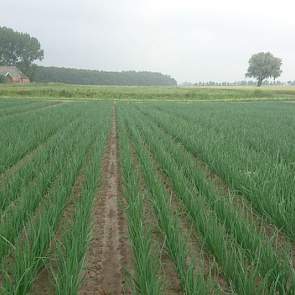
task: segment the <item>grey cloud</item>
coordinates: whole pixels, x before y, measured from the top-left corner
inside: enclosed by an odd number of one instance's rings
[[[295,79],[295,44],[294,40],[295,22],[292,13],[295,7],[292,1],[282,0],[278,6],[277,1],[247,1],[235,0],[214,1],[138,0],[62,0],[45,1],[41,0],[11,0],[2,2],[0,13],[0,24],[22,31],[26,31],[40,40],[45,51],[45,59],[41,64],[107,70],[145,70],[160,71],[173,76],[179,81],[216,80],[234,80],[243,79],[249,56],[258,51],[271,51],[284,60],[284,80]]]

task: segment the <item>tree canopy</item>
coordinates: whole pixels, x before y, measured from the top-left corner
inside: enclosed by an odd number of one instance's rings
[[[0,65],[5,65],[10,66],[14,65],[18,67],[21,71],[32,79],[34,68],[33,62],[37,60],[42,60],[44,56],[44,52],[41,48],[40,42],[35,38],[26,33],[17,32],[9,28],[5,27],[0,27]]]
[[[246,74],[246,77],[252,77],[256,79],[257,79],[257,85],[260,87],[265,79],[272,78],[275,80],[277,78],[281,75],[282,71],[281,69],[282,61],[280,58],[275,57],[269,52],[263,53],[265,52],[261,52],[256,54],[254,54],[251,58],[250,57],[248,70]]]
[[[142,72],[131,71],[113,72],[90,70],[67,68],[53,67],[49,67],[37,66],[35,73],[35,82],[54,82],[87,85],[118,85],[141,86],[158,86],[163,85],[172,86],[177,84],[176,80],[167,75],[160,74],[162,73],[142,71]]]

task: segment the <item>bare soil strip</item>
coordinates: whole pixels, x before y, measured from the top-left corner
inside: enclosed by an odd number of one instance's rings
[[[116,115],[114,107],[113,111],[112,128],[107,151],[105,156],[103,168],[103,185],[102,190],[98,195],[93,210],[93,221],[92,240],[90,244],[90,248],[88,253],[85,277],[84,283],[79,294],[124,294],[124,264],[126,260],[126,245],[124,236],[125,220],[123,216],[122,208],[119,205],[120,192],[119,187],[118,153],[117,146]]]

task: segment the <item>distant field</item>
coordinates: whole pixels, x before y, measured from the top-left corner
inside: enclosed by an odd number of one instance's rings
[[[232,100],[279,99],[295,99],[295,87],[275,87],[271,88],[241,87],[211,87],[207,88],[199,87],[188,88],[172,87],[150,87],[94,86],[83,86],[59,84],[30,84],[26,85],[0,85],[0,97],[30,98],[73,99],[89,99],[112,100],[165,100],[180,101],[184,100],[188,101],[193,100]]]
[[[202,89],[109,87],[39,86],[30,85],[25,87],[0,87],[15,98],[0,98],[0,294],[7,294],[216,294],[295,294],[295,152],[295,104],[282,101],[266,101],[238,102],[239,99],[277,98],[288,99],[293,97],[293,89],[257,89],[251,88],[221,89]],[[110,101],[84,100],[64,100],[54,95],[63,89],[75,94],[89,92]],[[166,101],[169,99],[188,99],[235,99],[235,104],[223,101],[195,103]],[[121,98],[139,100],[149,98],[149,102],[116,101]],[[20,94],[21,89],[32,93],[30,100],[26,98],[27,94]],[[52,100],[44,98],[50,92]],[[166,102],[150,101],[162,98]]]

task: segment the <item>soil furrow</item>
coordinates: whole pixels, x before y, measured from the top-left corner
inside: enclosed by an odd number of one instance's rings
[[[93,208],[93,222],[92,239],[88,253],[84,283],[80,290],[80,294],[123,294],[124,287],[123,264],[126,259],[126,245],[123,233],[125,220],[123,216],[122,208],[119,205],[120,192],[119,187],[119,179],[117,143],[116,118],[115,106],[113,110],[112,128],[107,151],[105,157],[103,167],[103,183],[102,190],[98,195]]]

